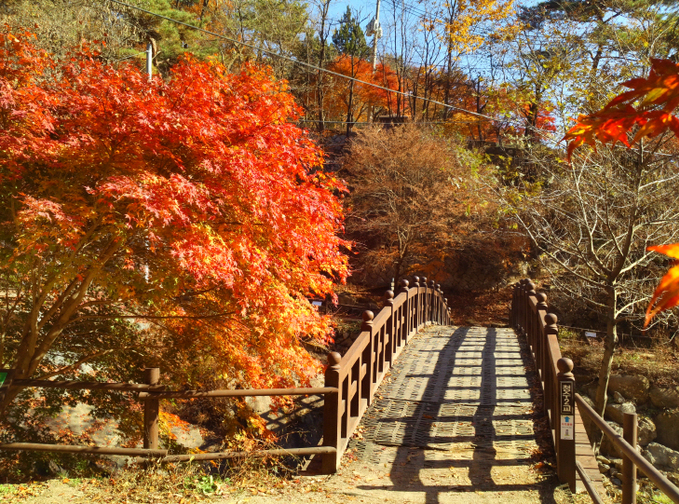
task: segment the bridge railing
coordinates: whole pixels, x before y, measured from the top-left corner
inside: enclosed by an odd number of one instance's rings
[[[572,360],[562,358],[557,338],[558,331],[556,314],[547,313],[547,296],[541,292],[536,292],[534,283],[526,279],[514,285],[510,319],[510,323],[518,333],[525,336],[530,346],[543,387],[545,402],[545,411],[549,419],[557,458],[557,472],[561,483],[568,483],[571,490],[575,491],[576,471],[594,503],[602,503],[603,486],[589,478],[593,474],[600,477],[596,462],[590,464],[592,471],[588,472],[580,461],[587,457],[593,461],[593,455],[582,424],[581,414],[589,418],[613,443],[622,453],[623,467],[622,504],[632,504],[636,502],[637,485],[636,480],[637,468],[674,502],[679,503],[679,489],[637,452],[637,423],[636,414],[625,414],[622,436],[612,429],[607,423],[579,394],[575,394],[575,381],[572,373],[573,365]],[[584,438],[576,443],[575,434]]]
[[[400,293],[394,298],[394,292],[387,291],[383,308],[375,317],[371,311],[364,312],[362,331],[343,358],[336,351],[329,355],[325,387],[309,388],[219,390],[171,390],[160,384],[160,368],[149,368],[145,370],[146,383],[120,383],[18,379],[14,379],[14,369],[0,369],[6,378],[0,384],[0,397],[10,388],[47,388],[67,390],[93,390],[132,393],[143,405],[144,416],[143,431],[143,448],[134,448],[102,446],[66,445],[20,442],[0,443],[0,450],[58,452],[155,458],[162,462],[174,462],[238,458],[245,457],[322,455],[323,469],[329,473],[335,472],[348,441],[384,376],[410,337],[427,323],[450,324],[450,313],[440,287],[433,280],[427,285],[425,277],[421,285],[418,277],[414,277],[414,285],[410,288],[407,280],[402,280]],[[272,396],[301,396],[324,395],[324,446],[263,450],[252,452],[218,452],[191,454],[170,454],[167,449],[160,449],[159,430],[160,400],[202,398]]]
[[[343,357],[335,352],[328,355],[328,365],[325,375],[325,387],[335,389],[339,392],[325,394],[323,442],[324,446],[335,450],[323,455],[323,472],[329,474],[337,471],[342,456],[350,439],[368,406],[372,403],[374,394],[385,375],[411,337],[425,324],[436,323],[443,325],[450,325],[450,312],[440,287],[432,280],[428,285],[425,277],[421,283],[419,277],[414,277],[413,287],[407,280],[401,280],[401,288],[396,298],[391,290],[386,292],[384,308],[376,315],[367,310],[363,315],[362,331]]]
[[[514,285],[510,318],[510,325],[520,334],[525,336],[530,347],[543,388],[545,412],[549,420],[557,458],[557,473],[560,481],[568,484],[571,490],[575,492],[576,475],[575,454],[575,422],[576,418],[575,399],[575,383],[572,371],[573,365],[572,361],[562,357],[557,338],[558,330],[556,314],[548,313],[547,296],[542,292],[536,292],[534,283],[526,279]]]

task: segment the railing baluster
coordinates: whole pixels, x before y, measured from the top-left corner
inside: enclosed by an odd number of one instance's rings
[[[363,313],[363,322],[361,328],[362,331],[368,332],[369,336],[368,344],[363,354],[364,361],[362,364],[366,367],[361,386],[361,405],[359,415],[362,415],[366,408],[371,404],[373,384],[373,371],[375,368],[375,362],[373,348],[374,345],[372,320],[374,319],[374,315],[372,311],[368,310]]]
[[[328,366],[325,372],[325,387],[337,387],[340,392],[326,394],[324,398],[323,431],[323,445],[336,448],[336,453],[330,453],[322,455],[322,467],[323,473],[328,474],[335,473],[339,466],[339,459],[340,455],[339,450],[340,441],[339,436],[342,429],[341,423],[340,406],[342,399],[342,394],[343,390],[339,388],[339,383],[341,355],[337,352],[333,352],[328,355]]]

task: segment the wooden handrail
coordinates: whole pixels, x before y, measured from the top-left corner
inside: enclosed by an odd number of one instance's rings
[[[624,413],[625,424],[622,436],[608,425],[608,423],[577,393],[575,399],[583,414],[589,418],[611,441],[620,451],[623,457],[623,489],[622,504],[636,503],[636,470],[630,470],[636,467],[644,474],[667,496],[675,503],[679,503],[679,489],[666,477],[637,451],[636,446],[637,442],[636,435],[637,421],[636,414]],[[627,435],[631,438],[631,442],[625,439]],[[626,465],[631,466],[626,469]]]
[[[531,351],[544,392],[544,409],[550,425],[557,458],[557,473],[560,481],[569,485],[571,491],[575,492],[576,478],[575,449],[575,426],[577,415],[574,398],[575,384],[572,372],[573,364],[571,360],[562,357],[557,338],[558,330],[556,314],[548,313],[547,294],[536,292],[536,285],[527,278],[514,285],[510,315],[510,325],[520,334],[525,336]]]
[[[435,323],[446,325],[450,324],[450,311],[439,285],[432,281],[428,284],[426,278],[414,277],[413,286],[406,280],[402,280],[398,295],[391,291],[386,291],[384,308],[376,315],[367,310],[363,315],[362,331],[344,356],[332,352],[328,357],[328,366],[325,377],[325,386],[338,389],[337,394],[326,394],[324,410],[324,446],[336,448],[335,452],[323,455],[323,472],[327,474],[336,472],[347,444],[365,411],[372,402],[376,389],[410,338],[426,324]]]
[[[329,354],[325,386],[313,388],[214,390],[171,390],[158,383],[159,368],[145,369],[147,383],[115,383],[83,381],[13,379],[14,371],[10,369],[0,370],[6,373],[5,382],[0,385],[0,394],[9,387],[26,388],[30,387],[75,390],[100,390],[135,393],[144,404],[144,448],[127,448],[29,443],[0,443],[0,450],[21,450],[146,457],[157,457],[161,461],[173,462],[194,460],[223,459],[238,457],[276,455],[322,455],[324,469],[332,460],[332,469],[328,472],[335,472],[348,440],[372,400],[375,390],[410,337],[426,324],[434,322],[450,324],[450,312],[439,285],[427,285],[425,277],[423,285],[416,276],[412,288],[406,280],[402,281],[402,289],[394,299],[394,292],[386,291],[384,308],[375,316],[369,311],[364,312],[361,332],[344,357],[336,353]],[[257,452],[226,452],[190,455],[168,455],[167,450],[158,449],[159,400],[174,398],[274,396],[297,396],[302,395],[325,395],[324,426],[324,446],[301,448],[264,450]]]

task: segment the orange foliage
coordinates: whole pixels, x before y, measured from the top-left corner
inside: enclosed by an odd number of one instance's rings
[[[331,295],[334,281],[346,278],[347,266],[337,234],[342,228],[341,204],[333,194],[345,190],[340,182],[317,171],[322,155],[302,130],[289,123],[299,111],[283,83],[273,81],[268,70],[247,65],[239,75],[229,74],[221,64],[200,62],[188,56],[173,68],[168,82],[156,76],[152,82],[134,65],[113,68],[98,60],[96,51],[87,47],[68,61],[54,61],[31,46],[31,34],[0,32],[0,194],[4,202],[0,211],[2,293],[12,303],[2,303],[3,332],[10,335],[0,356],[2,367],[16,369],[20,378],[58,373],[60,364],[49,359],[51,352],[92,361],[98,372],[111,361],[96,361],[114,351],[119,360],[133,354],[174,373],[174,378],[200,385],[201,375],[255,387],[284,386],[305,381],[318,367],[300,344],[309,337],[325,342],[331,333],[328,319],[321,317],[306,297]]]
[[[343,54],[337,57],[328,67],[331,71],[373,84],[390,89],[398,89],[398,83],[396,73],[388,66],[381,63],[377,65],[374,74],[370,62]],[[393,94],[386,90],[360,83],[355,81],[353,85],[352,116],[354,121],[367,120],[368,108],[371,105],[378,108],[387,109],[394,100]],[[329,119],[345,120],[349,103],[351,80],[334,76],[325,101]]]
[[[653,59],[650,74],[647,78],[638,78],[627,81],[621,84],[631,90],[622,93],[608,103],[600,112],[587,116],[580,116],[578,124],[569,130],[565,138],[569,142],[568,151],[570,157],[574,149],[584,144],[595,145],[597,140],[606,143],[619,141],[629,146],[644,137],[654,137],[670,130],[679,137],[679,118],[671,114],[679,105],[679,65],[667,60]],[[630,142],[629,135],[634,127],[638,127]]]

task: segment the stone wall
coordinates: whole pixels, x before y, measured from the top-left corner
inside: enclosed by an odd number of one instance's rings
[[[609,382],[609,398],[605,413],[605,419],[616,432],[622,434],[623,413],[638,413],[638,441],[639,449],[643,456],[659,469],[673,473],[678,473],[673,479],[679,479],[679,387],[660,387],[653,384],[645,376],[621,375],[612,375]],[[621,455],[612,442],[605,437],[601,445],[599,462],[602,472],[609,472],[613,480],[619,475],[615,465]],[[596,383],[583,387],[583,397],[593,405],[593,401]],[[585,422],[588,433],[592,427]]]

